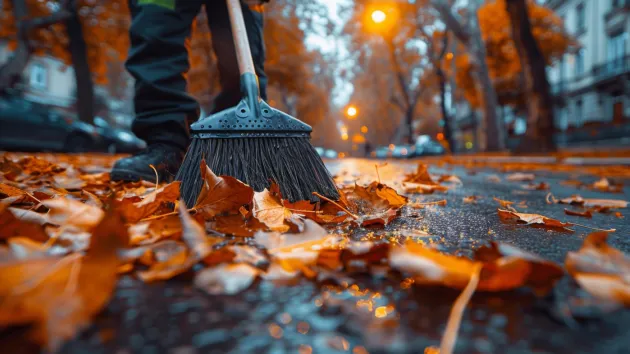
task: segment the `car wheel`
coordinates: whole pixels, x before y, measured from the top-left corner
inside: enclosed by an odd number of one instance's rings
[[[73,134],[69,136],[66,140],[64,147],[64,151],[69,152],[84,152],[89,151],[91,145],[91,141],[89,137],[82,135]]]

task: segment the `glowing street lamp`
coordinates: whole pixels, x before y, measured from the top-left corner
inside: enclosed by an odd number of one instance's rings
[[[347,116],[351,119],[355,118],[357,116],[358,112],[357,108],[354,106],[349,106],[346,111]]]
[[[376,10],[371,13],[371,18],[373,22],[379,24],[379,23],[383,23],[386,19],[387,15],[381,10]]]

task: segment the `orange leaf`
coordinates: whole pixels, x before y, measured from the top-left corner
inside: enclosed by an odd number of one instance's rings
[[[233,212],[237,212],[241,206],[251,203],[254,195],[253,188],[230,176],[223,176],[219,177],[214,174],[206,164],[204,159],[201,164],[201,176],[204,182],[200,193],[195,205],[195,209],[201,211],[205,217],[210,218],[222,213]]]
[[[225,234],[242,237],[252,237],[258,231],[268,230],[266,226],[255,218],[246,219],[240,215],[222,215],[216,216],[212,228],[216,231]]]
[[[263,192],[254,192],[253,203],[253,208],[252,210],[254,217],[266,225],[271,231],[287,232],[290,228],[286,221],[292,217],[291,211],[284,207],[281,199],[273,195],[269,190],[265,189]]]
[[[556,220],[557,219],[548,218],[542,215],[536,214],[519,213],[507,210],[498,209],[498,215],[502,221],[522,223],[529,225],[536,225],[568,231],[572,232],[574,231],[566,227],[574,225],[571,223],[567,223]]]
[[[12,210],[6,206],[0,205],[0,240],[18,236],[27,237],[38,242],[46,242],[49,238],[43,227],[39,224],[28,222],[17,217]],[[19,214],[22,210],[18,209],[14,212]]]
[[[418,164],[416,172],[412,174],[407,175],[403,182],[409,182],[418,184],[429,185],[437,185],[437,183],[433,181],[428,171],[428,166],[424,164]]]
[[[535,179],[535,175],[530,173],[514,173],[506,176],[506,180],[511,181],[521,181],[519,182],[528,181],[532,181]]]
[[[564,211],[566,215],[575,216],[585,217],[588,218],[592,218],[592,213],[590,210],[586,210],[582,212],[569,210],[570,209],[564,209]]]
[[[121,208],[128,222],[134,223],[152,215],[159,209],[163,202],[174,202],[180,198],[180,188],[181,182],[176,181],[153,191],[144,197],[141,201],[133,203],[128,203],[123,200]]]
[[[586,207],[607,208],[609,209],[626,208],[628,204],[628,202],[624,200],[602,199],[585,199],[578,195],[575,195],[568,198],[558,200],[558,203],[564,204],[579,205]]]
[[[626,306],[630,306],[630,257],[619,250],[608,245],[607,242],[608,233],[604,232],[596,232],[587,236],[581,249],[577,252],[568,252],[565,262],[566,267],[569,272],[575,279],[577,283],[589,293],[595,297],[615,303],[622,304]]]
[[[104,213],[100,208],[83,203],[73,199],[63,197],[61,198],[56,198],[43,201],[42,204],[49,209],[48,216],[50,223],[57,225],[68,225],[75,226],[81,229],[88,230],[96,226],[103,217]]]

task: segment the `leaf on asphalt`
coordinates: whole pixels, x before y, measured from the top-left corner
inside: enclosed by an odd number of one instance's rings
[[[526,185],[523,185],[523,189],[531,190],[535,190],[544,191],[551,189],[550,188],[549,184],[545,182],[541,182],[537,184],[535,184],[531,183]]]
[[[501,209],[497,210],[499,216],[502,221],[508,222],[523,223],[528,225],[539,226],[565,231],[574,232],[570,229],[568,227],[573,225],[572,223],[568,223],[562,222],[558,220],[546,217],[542,215],[536,214],[520,213]]]
[[[53,224],[62,226],[71,225],[86,230],[90,229],[97,225],[103,217],[104,213],[101,209],[81,202],[76,200],[65,197],[61,197],[42,201],[42,204],[49,209],[48,216],[49,222]]]
[[[344,195],[350,211],[359,215],[354,217],[357,223],[362,226],[386,225],[396,217],[398,209],[407,203],[408,199],[399,195],[391,188],[377,182],[374,182],[366,187],[355,185],[353,189],[344,193]]]
[[[579,195],[575,195],[568,198],[558,200],[558,203],[564,204],[577,205],[588,207],[611,209],[626,208],[628,204],[628,202],[624,200],[602,199],[589,199],[583,198]]]
[[[210,224],[212,229],[220,233],[241,237],[253,237],[256,232],[261,231],[267,231],[267,226],[255,218],[246,218],[240,215],[220,215],[215,217],[215,221]]]
[[[389,255],[389,261],[392,268],[413,275],[416,284],[441,285],[457,289],[464,289],[468,282],[477,264],[483,265],[480,283],[478,289],[482,291],[504,291],[517,288],[525,284],[531,271],[530,263],[522,259],[507,257],[491,262],[482,263],[468,259],[445,254],[433,249],[428,248],[412,240],[408,240],[403,246],[396,245],[391,247]]]
[[[630,306],[630,257],[619,250],[607,244],[608,233],[604,232],[598,232],[588,235],[583,244],[582,248],[577,252],[569,252],[565,260],[566,268],[580,286],[594,297],[615,303]]]
[[[28,193],[20,189],[4,183],[0,183],[0,199],[6,199],[4,198],[14,197],[10,204],[16,204],[28,202],[38,202]]]
[[[418,164],[416,172],[408,175],[405,177],[404,182],[408,182],[417,184],[428,185],[438,185],[433,180],[428,171],[428,166],[424,164]]]
[[[535,179],[535,175],[530,173],[513,173],[506,176],[506,180],[508,181],[515,182],[523,182],[532,181]]]
[[[12,237],[26,237],[38,242],[46,242],[49,238],[45,231],[43,226],[39,224],[24,220],[16,216],[21,210],[20,208],[15,211],[5,205],[0,205],[0,240],[4,239],[8,239]]]
[[[441,183],[452,183],[462,185],[463,183],[459,177],[455,175],[442,175],[441,177],[440,175],[438,182]]]
[[[492,199],[497,202],[502,206],[500,207],[506,208],[510,208],[516,202],[504,200],[498,198],[494,198]]]
[[[533,289],[539,295],[546,295],[564,275],[564,270],[560,266],[537,255],[520,249],[511,245],[504,243],[491,242],[490,246],[483,246],[474,251],[475,259],[483,262],[487,265],[491,263],[504,262],[508,260],[516,259],[526,261],[530,267],[530,271],[525,279],[525,285]]]
[[[403,182],[403,185],[405,193],[416,194],[432,194],[437,191],[440,192],[444,192],[448,191],[448,187],[443,186],[439,185],[433,185],[421,184],[417,183]]]
[[[485,179],[489,182],[496,183],[500,183],[502,182],[501,178],[497,175],[490,175]]]
[[[201,211],[205,217],[210,218],[219,214],[237,212],[241,206],[251,204],[254,194],[253,188],[230,176],[216,176],[206,164],[203,159],[200,167],[201,171],[201,177],[204,181],[199,195],[195,205],[195,209]]]
[[[470,204],[476,204],[479,199],[481,199],[481,197],[474,195],[465,197],[462,199],[463,203]]]
[[[178,200],[180,196],[180,186],[181,182],[176,181],[159,188],[148,194],[140,201],[131,203],[123,201],[121,207],[128,222],[135,223],[154,214],[160,207],[164,203],[174,202]]]
[[[253,199],[253,207],[252,212],[255,218],[262,222],[272,231],[287,232],[290,228],[288,222],[291,218],[293,214],[289,209],[285,208],[280,197],[274,195],[268,190],[266,189],[261,192],[255,192]]]
[[[211,295],[221,295],[219,294],[234,295],[250,287],[253,282],[262,271],[247,264],[222,264],[214,267],[204,269],[197,273],[194,280],[195,286],[200,289]]]
[[[394,189],[378,182],[374,182],[368,186],[368,190],[373,191],[378,196],[383,199],[387,201],[391,207],[395,209],[403,207],[408,202],[408,198],[404,196],[399,195]]]
[[[564,211],[566,215],[583,217],[588,218],[592,218],[592,214],[591,210],[580,211],[576,211],[570,210],[565,208]]]
[[[599,180],[588,186],[591,189],[597,190],[602,192],[617,193],[622,193],[623,191],[623,185],[619,184],[613,184],[606,178],[604,177]]]
[[[624,217],[622,213],[620,212],[616,212],[614,213],[615,217],[616,217],[620,219],[623,219]]]
[[[0,284],[0,326],[34,324],[32,337],[40,343],[46,345],[50,351],[56,351],[64,341],[72,338],[90,325],[91,319],[101,311],[109,301],[117,281],[117,269],[118,263],[117,250],[126,246],[128,238],[122,218],[116,210],[110,210],[99,224],[92,236],[90,248],[84,256],[73,254],[62,258],[56,257],[44,257],[0,264],[0,276],[3,280]]]

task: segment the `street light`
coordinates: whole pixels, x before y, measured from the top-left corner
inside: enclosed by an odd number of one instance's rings
[[[379,23],[381,23],[385,21],[387,16],[386,15],[382,10],[376,10],[371,13],[371,17],[372,21],[378,24]]]
[[[358,112],[357,108],[354,106],[349,106],[346,111],[347,116],[351,119],[355,118],[357,116]]]

